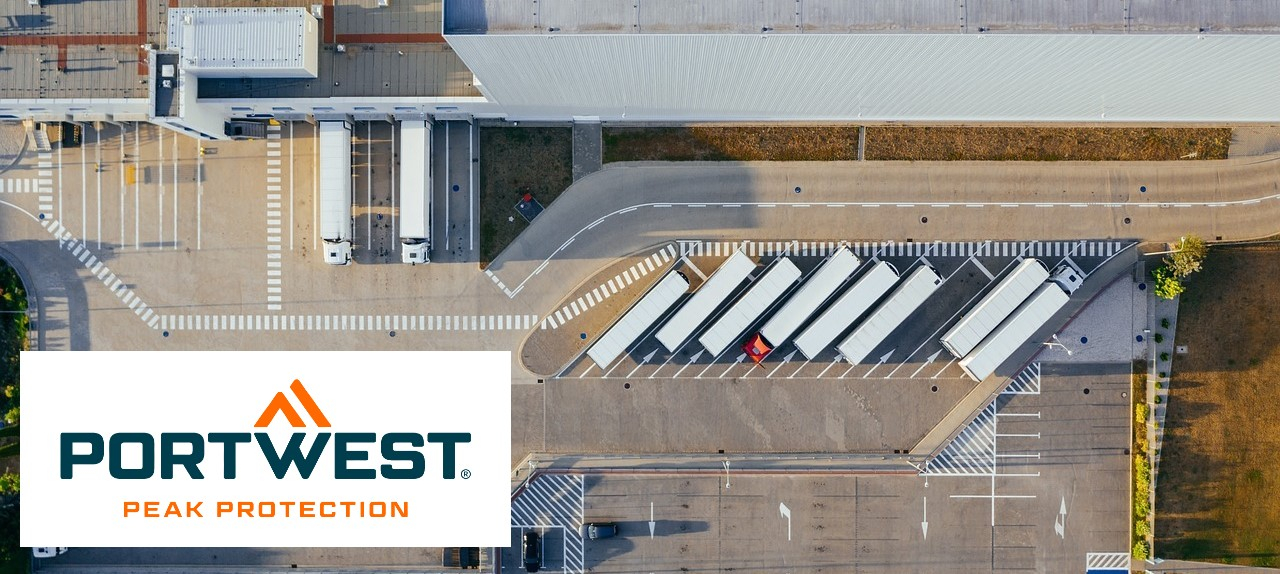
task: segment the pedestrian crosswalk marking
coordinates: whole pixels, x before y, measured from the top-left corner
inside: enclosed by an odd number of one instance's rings
[[[159,317],[138,296],[105,265],[58,220],[48,218],[40,221],[41,225],[58,241],[60,248],[78,259],[83,266],[109,289],[122,303],[151,328],[157,328]]]
[[[488,331],[527,330],[532,328],[538,323],[538,316],[525,314],[513,315],[476,315],[462,316],[416,315],[232,315],[156,314],[159,328],[172,331],[222,330],[233,331],[428,331]]]
[[[619,291],[628,287],[651,272],[655,272],[676,261],[677,246],[669,245],[659,251],[648,256],[624,270],[618,275],[599,284],[545,317],[540,324],[543,329],[556,329],[578,316]]]

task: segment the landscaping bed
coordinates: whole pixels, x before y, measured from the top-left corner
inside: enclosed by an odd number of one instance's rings
[[[529,194],[544,206],[549,206],[572,182],[572,130],[567,127],[482,127],[479,132],[480,144],[480,177],[479,198],[481,245],[481,265],[486,266],[529,225],[515,208],[525,194]]]
[[[1280,566],[1280,459],[1280,353],[1280,339],[1280,294],[1272,279],[1280,273],[1280,247],[1261,246],[1215,247],[1204,263],[1204,271],[1189,278],[1180,303],[1176,344],[1188,346],[1188,354],[1175,356],[1157,485],[1154,556],[1258,566]]]
[[[868,126],[863,157],[868,160],[1112,161],[1226,159],[1231,136],[1231,128],[1077,128],[1055,127],[934,127]],[[833,161],[858,159],[858,126],[768,126],[696,127],[607,127],[603,129],[604,162],[633,161]]]

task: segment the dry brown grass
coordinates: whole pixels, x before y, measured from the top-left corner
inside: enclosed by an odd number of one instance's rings
[[[865,157],[869,160],[927,160],[1118,161],[1200,159],[1225,159],[1231,135],[1231,128],[1134,128],[912,127],[891,126],[887,127],[869,127],[867,131]]]
[[[523,194],[530,193],[546,208],[572,183],[572,128],[559,128],[481,127],[480,132],[481,169],[480,177],[481,265],[486,266],[529,225],[514,208]]]
[[[603,130],[604,162],[631,161],[805,161],[857,160],[858,130],[857,126],[839,126],[834,127],[692,127],[670,128],[607,128]]]
[[[1177,343],[1188,346],[1190,352],[1175,359],[1164,445],[1157,483],[1156,533],[1155,555],[1165,558],[1180,558],[1272,567],[1280,563],[1280,426],[1280,297],[1273,280],[1280,275],[1280,248],[1273,246],[1217,248],[1209,254],[1202,272],[1192,277],[1180,309]]]
[[[1231,128],[1089,128],[1035,127],[916,127],[888,126],[867,128],[865,156],[866,160],[926,160],[1059,161],[1063,160],[1114,161],[1200,159],[1226,159],[1231,135]],[[604,128],[604,162],[629,161],[822,161],[857,160],[858,126],[794,127],[785,126],[763,127],[725,127]]]

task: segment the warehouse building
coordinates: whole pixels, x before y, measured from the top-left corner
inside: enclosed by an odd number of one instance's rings
[[[228,118],[329,119],[480,118],[630,122],[973,122],[1272,123],[1280,120],[1280,102],[1271,96],[1280,88],[1280,5],[1268,0],[1065,2],[1058,0],[867,0],[721,0],[702,2],[652,0],[330,0],[304,8],[234,8],[231,2],[200,3],[109,0],[90,3],[8,3],[10,25],[0,40],[0,118],[45,121],[151,121],[200,137],[222,137],[221,121]]]

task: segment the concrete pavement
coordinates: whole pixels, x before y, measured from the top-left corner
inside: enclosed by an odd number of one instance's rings
[[[574,184],[488,268],[509,296],[534,300],[534,309],[553,305],[550,283],[577,283],[611,259],[663,241],[680,239],[835,240],[946,240],[1116,238],[1165,239],[1191,232],[1209,238],[1248,238],[1271,234],[1279,228],[1268,212],[1280,199],[1280,155],[1218,161],[1170,162],[930,162],[614,163]]]

